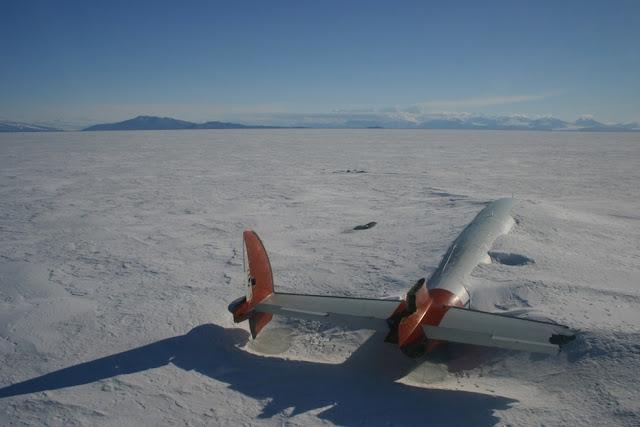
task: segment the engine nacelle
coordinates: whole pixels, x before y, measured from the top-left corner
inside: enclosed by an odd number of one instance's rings
[[[413,357],[420,357],[426,352],[431,351],[441,343],[437,340],[429,340],[423,330],[423,325],[438,326],[449,307],[462,305],[458,298],[452,293],[443,289],[428,289],[424,279],[420,279],[407,294],[406,299],[402,301],[388,321],[391,330],[385,341],[397,343],[406,355]]]

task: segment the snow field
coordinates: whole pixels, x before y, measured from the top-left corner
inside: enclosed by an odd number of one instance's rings
[[[0,134],[0,424],[93,425],[254,425],[403,425],[429,415],[436,425],[639,425],[640,415],[637,375],[640,368],[640,138],[637,134],[597,133],[343,130],[198,131]],[[312,322],[275,320],[254,343],[243,325],[234,325],[225,305],[243,293],[241,230],[256,229],[270,253],[277,290],[399,299],[418,278],[430,275],[449,244],[487,201],[512,194],[519,200],[514,209],[516,224],[492,249],[494,262],[477,267],[471,284],[473,308],[557,321],[580,330],[577,340],[557,357],[453,345],[426,361],[411,361],[371,331],[348,330]],[[354,226],[374,221],[378,224],[369,230],[352,231]]]

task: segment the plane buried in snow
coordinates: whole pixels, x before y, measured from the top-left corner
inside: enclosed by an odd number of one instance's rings
[[[309,295],[275,292],[271,267],[265,248],[255,232],[248,230],[243,233],[247,279],[247,294],[228,305],[235,322],[248,321],[254,339],[274,315],[329,321],[333,323],[346,323],[371,324],[372,329],[378,329],[385,324],[390,328],[385,341],[396,344],[410,357],[419,357],[446,341],[543,353],[557,353],[562,345],[574,339],[574,332],[564,325],[469,309],[470,296],[467,289],[470,274],[477,265],[488,260],[488,252],[498,236],[508,233],[514,222],[509,213],[515,201],[509,197],[489,203],[461,233],[446,252],[438,267],[428,280],[420,279],[408,292],[404,300],[396,300]]]

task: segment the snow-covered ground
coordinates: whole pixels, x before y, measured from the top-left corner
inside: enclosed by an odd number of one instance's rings
[[[640,134],[397,130],[217,130],[205,131],[0,134],[0,424],[97,425],[319,425],[400,425],[419,422],[430,425],[640,425]],[[452,345],[423,362],[409,359],[380,335],[300,321],[273,321],[255,342],[250,341],[245,325],[234,325],[226,305],[243,292],[241,233],[246,227],[258,231],[270,254],[278,290],[373,297],[401,297],[415,280],[431,273],[449,244],[489,199],[513,195],[519,200],[513,211],[518,224],[493,247],[497,261],[474,270],[472,306],[480,310],[519,312],[564,323],[581,331],[578,338],[557,357]],[[379,223],[369,230],[351,231],[354,226],[372,221]]]

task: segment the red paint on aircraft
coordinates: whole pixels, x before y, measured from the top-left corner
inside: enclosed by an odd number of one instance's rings
[[[234,321],[239,322],[249,318],[251,331],[254,336],[271,320],[272,315],[265,313],[254,313],[253,310],[255,306],[273,294],[273,277],[270,262],[265,248],[261,240],[255,232],[251,230],[246,230],[243,234],[244,245],[246,252],[248,265],[246,286],[251,287],[247,297],[241,299],[231,305],[233,309]]]
[[[462,306],[460,299],[450,291],[438,288],[429,290],[425,284],[415,293],[416,303],[416,310],[402,319],[398,327],[398,343],[400,347],[407,347],[427,341],[427,337],[424,334],[422,325],[429,325],[438,326],[450,306]],[[431,351],[441,343],[436,340],[429,340],[427,344],[427,351]]]

